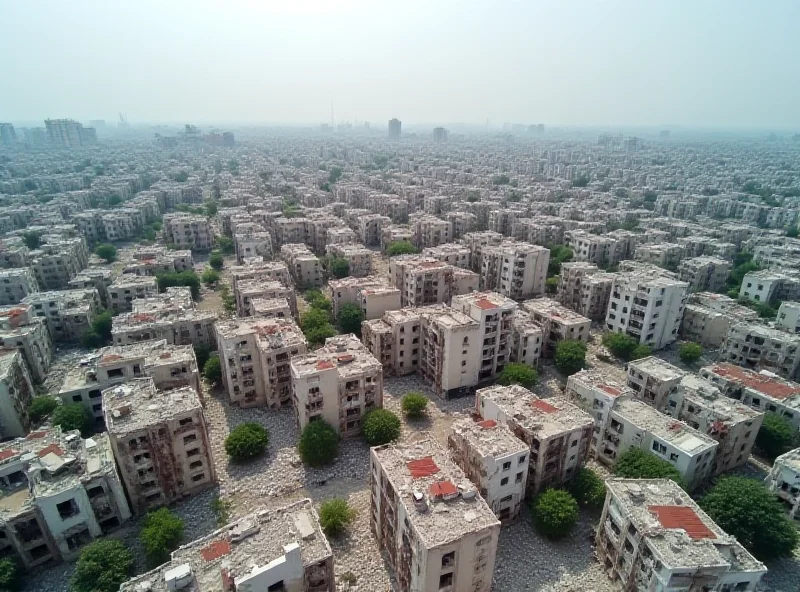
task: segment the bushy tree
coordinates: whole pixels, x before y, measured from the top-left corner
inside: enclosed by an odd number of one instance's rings
[[[218,204],[215,200],[205,203],[206,213],[209,217],[211,217],[217,214],[218,210]]]
[[[166,507],[148,512],[143,527],[140,533],[140,539],[144,547],[148,562],[153,566],[159,565],[169,560],[171,552],[177,548],[183,537],[184,529],[183,520],[167,508]]]
[[[346,303],[340,307],[338,318],[338,323],[342,333],[351,333],[361,336],[361,326],[364,316],[362,309],[357,304],[351,303]]]
[[[330,262],[330,268],[332,275],[336,278],[340,279],[348,276],[350,272],[350,268],[349,263],[347,259],[342,257],[333,257]]]
[[[587,348],[584,343],[576,340],[564,340],[557,343],[555,353],[554,363],[559,372],[567,376],[576,373],[584,367]]]
[[[532,507],[533,523],[537,531],[549,538],[559,538],[568,534],[577,522],[579,514],[578,502],[567,491],[556,489],[549,489],[537,497],[534,501]]]
[[[603,335],[602,340],[603,345],[615,356],[625,360],[629,360],[632,353],[638,344],[637,340],[623,333],[608,332]]]
[[[426,396],[419,392],[408,392],[402,399],[402,410],[408,417],[415,418],[421,417],[425,413],[429,400]]]
[[[618,457],[613,473],[618,477],[636,479],[647,479],[668,478],[683,486],[685,485],[682,476],[672,464],[646,451],[633,447],[631,447]]]
[[[117,256],[117,250],[115,246],[111,244],[106,243],[100,244],[95,247],[95,254],[99,257],[104,260],[108,263],[115,261]]]
[[[326,465],[332,462],[338,453],[339,443],[339,436],[333,427],[321,420],[317,420],[308,424],[302,431],[298,446],[300,456],[304,463],[310,466],[315,467]]]
[[[112,339],[113,316],[111,311],[106,310],[99,314],[92,322],[92,330],[99,335],[103,339],[104,343],[109,343]]]
[[[209,357],[203,368],[203,376],[212,384],[219,384],[222,378],[221,362],[219,356],[215,354],[215,355]]]
[[[239,425],[230,432],[224,443],[226,452],[233,461],[240,462],[247,461],[262,455],[267,449],[269,441],[269,433],[264,427],[257,423],[253,422],[248,422]]]
[[[538,375],[535,369],[523,363],[512,363],[507,364],[503,369],[498,377],[497,382],[502,385],[510,385],[517,384],[527,388],[532,388],[536,383],[538,379]]]
[[[387,249],[387,253],[390,257],[398,255],[410,254],[414,254],[419,253],[419,249],[416,248],[413,244],[408,241],[396,241],[391,243]]]
[[[562,263],[570,261],[574,254],[572,249],[565,245],[555,245],[550,248],[550,258],[548,268],[548,277],[556,276],[560,274],[561,267]]]
[[[630,362],[651,356],[652,352],[651,348],[645,344],[638,344],[634,348],[629,357]]]
[[[181,272],[170,272],[157,275],[157,279],[158,287],[160,292],[165,292],[168,287],[178,287],[182,286],[190,288],[193,299],[199,298],[200,290],[200,279],[194,269]]]
[[[702,355],[702,348],[698,343],[688,342],[681,345],[679,349],[679,356],[682,362],[688,365],[693,364],[699,360]]]
[[[306,338],[311,345],[323,345],[328,338],[338,335],[336,329],[329,323],[324,323],[326,324],[307,330],[303,331]]]
[[[323,344],[327,338],[335,336],[337,334],[335,329],[329,320],[329,313],[319,308],[314,308],[302,314],[300,326],[306,338],[310,344]],[[319,303],[319,300],[314,301]]]
[[[6,558],[0,559],[0,592],[14,592],[21,587],[21,580],[19,567],[15,561],[8,557]]]
[[[362,424],[362,432],[368,443],[372,446],[377,446],[389,443],[398,439],[400,435],[401,425],[400,419],[392,412],[386,409],[373,409],[364,416]]]
[[[356,516],[356,512],[351,508],[346,500],[337,498],[324,501],[321,505],[319,514],[320,520],[320,524],[325,534],[330,537],[337,537],[345,531]]]
[[[57,408],[59,404],[56,398],[48,396],[38,396],[33,398],[28,409],[28,414],[30,419],[33,423],[37,423],[53,412]]]
[[[202,275],[202,282],[208,286],[212,286],[217,284],[220,280],[220,276],[219,272],[211,268],[207,268]]]
[[[41,245],[41,241],[40,234],[32,231],[29,231],[22,234],[22,239],[28,249],[32,250],[37,249]]]
[[[722,477],[713,488],[700,502],[701,507],[724,531],[733,536],[749,551],[760,560],[767,560],[783,557],[791,557],[800,542],[800,534],[785,513],[781,504],[775,497],[760,481],[744,477]]]
[[[92,330],[86,330],[81,337],[81,344],[84,348],[89,349],[96,349],[104,346],[104,342],[103,338],[99,334]]]
[[[90,544],[83,549],[76,563],[75,569],[70,583],[72,592],[117,592],[121,584],[129,580],[134,564],[134,557],[128,548],[118,539],[104,538]]]
[[[604,481],[593,471],[585,467],[582,467],[570,485],[570,491],[576,500],[580,505],[598,508],[603,506],[606,495],[606,489]]]
[[[206,362],[209,358],[211,353],[211,349],[207,344],[198,343],[193,345],[193,349],[195,354],[197,364],[197,368],[201,369],[201,372],[204,367]]]
[[[557,290],[560,280],[559,276],[553,276],[546,279],[545,286],[546,290],[548,294],[556,294]]]
[[[71,403],[58,407],[53,414],[52,419],[53,424],[61,427],[62,431],[79,430],[84,438],[90,437],[93,434],[94,420],[92,413],[80,403]]]
[[[332,307],[330,299],[326,298],[319,288],[314,288],[306,291],[304,295],[306,301],[312,309],[323,310],[321,311],[330,312]]]
[[[218,271],[222,269],[224,265],[224,258],[221,252],[217,251],[213,251],[210,256],[209,264],[214,270]]]
[[[799,235],[800,237],[800,229],[795,225],[793,225],[788,228],[786,232],[786,236],[792,238],[798,238]]]
[[[235,251],[235,247],[232,239],[224,236],[217,236],[216,241],[220,251],[224,254],[233,254]]]
[[[772,460],[790,450],[794,443],[795,435],[795,431],[792,425],[783,417],[775,413],[765,413],[762,424],[757,435],[755,444],[758,449],[763,455]]]

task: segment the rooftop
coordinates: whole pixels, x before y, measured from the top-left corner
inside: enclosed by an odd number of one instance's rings
[[[121,436],[142,430],[149,426],[168,421],[190,412],[202,412],[201,403],[197,393],[192,387],[183,387],[165,392],[158,392],[151,377],[131,380],[123,384],[104,390],[102,394],[104,414],[109,435]]]
[[[388,477],[404,508],[413,529],[427,548],[449,544],[468,534],[491,528],[499,528],[499,522],[492,511],[463,472],[440,446],[432,440],[424,440],[415,444],[396,444],[373,448],[373,453]]]
[[[382,365],[352,333],[328,338],[324,346],[312,353],[291,358],[292,376],[310,376],[323,371],[335,369],[342,379],[357,378],[363,374],[373,374],[377,372],[382,372]]]
[[[514,301],[496,292],[487,291],[485,292],[474,292],[467,294],[453,296],[451,306],[455,309],[459,309],[464,312],[468,312],[470,307],[476,307],[485,311],[498,311],[497,309],[508,311],[516,309],[517,305]]]
[[[702,370],[761,393],[776,400],[782,401],[800,395],[800,384],[783,379],[769,372],[757,372],[727,363],[719,363],[702,369]]]
[[[634,370],[653,377],[663,381],[679,380],[688,373],[675,366],[655,356],[651,356],[644,358],[629,362],[628,366],[629,370]]]
[[[528,445],[514,435],[507,426],[499,424],[493,420],[476,421],[469,417],[455,421],[452,426],[452,431],[466,440],[474,451],[483,457],[502,457],[517,454],[525,454],[529,449]]]
[[[533,314],[539,314],[549,318],[553,321],[568,324],[590,324],[591,320],[568,308],[557,301],[549,298],[539,298],[526,301],[522,303],[522,307],[529,312]]]
[[[587,388],[599,390],[612,397],[617,398],[615,397],[634,395],[634,391],[626,385],[613,380],[603,372],[597,369],[586,369],[569,376],[569,382],[575,381]]]
[[[726,396],[710,382],[693,374],[685,376],[681,381],[679,387],[685,399],[692,401],[696,405],[710,412],[715,422],[734,423],[745,421],[751,421],[757,418],[762,414],[754,409]]]

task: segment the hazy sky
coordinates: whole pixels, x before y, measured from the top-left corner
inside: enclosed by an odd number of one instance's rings
[[[358,119],[382,125],[395,116],[406,122],[515,122],[572,125],[593,124],[800,127],[800,0],[585,0],[581,1],[495,0],[282,0],[205,2],[170,0],[0,0],[0,121],[29,121],[52,117],[114,120],[118,111],[127,112],[130,122],[328,122],[333,101],[336,121]]]

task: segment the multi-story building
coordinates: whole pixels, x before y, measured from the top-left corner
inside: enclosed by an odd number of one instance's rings
[[[254,302],[258,300],[271,299],[282,299],[287,301],[292,314],[297,314],[297,306],[295,290],[276,280],[246,279],[236,282],[233,295],[236,302],[237,315],[241,317],[255,316],[254,312]]]
[[[495,291],[515,300],[520,300],[543,295],[549,262],[550,251],[544,247],[516,241],[507,240],[498,245],[486,245],[481,250],[480,285],[483,290]]]
[[[304,289],[323,286],[323,281],[322,268],[319,260],[308,248],[305,244],[297,243],[284,244],[281,248],[281,257],[285,263],[296,285],[300,289]]]
[[[531,315],[534,321],[542,327],[543,337],[542,356],[547,357],[553,357],[558,342],[565,340],[575,340],[584,343],[588,343],[591,320],[563,306],[555,300],[544,298],[525,301],[522,305],[523,309]]]
[[[359,244],[329,244],[326,248],[328,254],[332,256],[345,259],[348,263],[348,275],[352,277],[364,277],[369,276],[372,272],[372,263],[373,251]]]
[[[381,364],[353,334],[328,338],[323,347],[309,354],[292,357],[290,361],[294,404],[299,428],[304,428],[308,423],[319,420],[327,422],[343,437],[359,435],[363,417],[369,410],[383,407],[383,370]]]
[[[763,564],[753,558],[735,539],[720,528],[699,508],[694,500],[673,481],[665,479],[644,480],[624,479],[608,479],[606,483],[606,501],[597,529],[595,549],[600,563],[620,590],[661,590],[665,591],[694,590],[755,592],[767,570]]]
[[[727,363],[719,363],[701,369],[699,373],[701,377],[707,379],[725,395],[742,403],[758,411],[777,414],[783,417],[798,430],[800,430],[800,385],[780,378],[774,374],[766,371],[757,372]]]
[[[274,318],[287,319],[293,316],[289,302],[286,298],[256,298],[251,302],[252,316],[256,318]]]
[[[800,332],[800,303],[796,302],[782,302],[778,311],[775,321],[776,326],[785,331],[796,334]]]
[[[271,318],[248,320],[238,319],[216,322],[217,346],[223,368],[222,376],[224,385],[232,403],[241,407],[264,406],[274,409],[292,405],[292,378],[289,361],[293,356],[304,355],[307,351],[307,342],[299,328],[291,319]]]
[[[713,462],[718,445],[715,440],[682,422],[660,412],[641,401],[634,399],[623,398],[617,400],[609,413],[606,425],[600,431],[596,459],[603,464],[612,467],[616,464],[617,458],[632,447],[638,448],[651,453],[673,465],[691,490],[703,483],[713,474]]]
[[[471,213],[458,211],[450,211],[445,214],[445,219],[450,223],[452,231],[452,239],[457,240],[461,238],[466,234],[472,232],[475,228],[477,224],[477,216]]]
[[[517,309],[511,316],[511,330],[509,359],[513,362],[522,363],[533,367],[538,366],[544,341],[544,332],[541,325],[534,320],[532,315],[525,310]]]
[[[605,318],[613,285],[615,274],[602,272],[595,264],[583,262],[566,262],[561,265],[561,271],[555,299],[568,308],[592,320],[601,320]]]
[[[213,245],[213,235],[208,218],[202,215],[184,213],[180,212],[163,215],[163,224],[164,238],[167,243],[174,245],[179,249],[186,249],[199,252],[206,252],[211,250]]]
[[[21,353],[16,349],[0,349],[0,438],[7,440],[13,438],[22,438],[30,431],[31,423],[28,412],[34,393],[31,377]]]
[[[482,272],[482,264],[483,252],[487,247],[500,245],[505,239],[503,235],[499,233],[487,230],[487,231],[470,232],[463,235],[461,242],[470,249],[470,267],[473,272]]]
[[[475,592],[488,592],[491,588],[500,527],[498,519],[462,471],[433,440],[425,440],[411,445],[389,445],[372,448],[370,454],[371,528],[377,539],[379,549],[385,556],[397,579],[400,589],[412,592],[427,592],[433,590],[469,590]]]
[[[392,224],[392,220],[388,216],[384,216],[376,214],[366,214],[357,218],[357,226],[356,231],[358,235],[359,242],[366,246],[375,246],[380,245],[381,241],[383,228]]]
[[[631,241],[627,238],[617,238],[607,235],[601,236],[590,233],[584,230],[572,230],[565,233],[567,244],[573,252],[573,260],[579,262],[588,262],[604,268],[613,267],[623,260],[629,258],[633,254]]]
[[[40,291],[36,277],[30,268],[16,268],[12,269],[0,269],[0,306],[12,305],[20,303],[24,298],[31,294]]]
[[[659,358],[651,356],[646,358],[635,360],[628,363],[627,378],[627,384],[634,392],[634,396],[657,409],[664,411],[667,406],[669,396],[680,383],[687,373],[679,368]]]
[[[478,286],[478,276],[467,270],[459,269],[433,258],[414,255],[395,256],[390,260],[389,269],[390,279],[394,286],[401,291],[401,306],[421,306],[444,303],[448,303],[453,295],[464,294],[477,290]]]
[[[659,243],[655,244],[645,243],[637,246],[635,250],[634,259],[638,261],[656,266],[672,271],[677,271],[684,255],[684,246],[674,243]]]
[[[79,148],[85,143],[94,143],[88,141],[90,135],[84,132],[83,124],[70,119],[46,119],[45,124],[48,142],[54,147],[59,148]],[[88,142],[83,142],[85,137]]]
[[[615,278],[605,322],[609,331],[627,334],[642,344],[655,349],[660,349],[676,340],[681,323],[687,299],[688,284],[669,277],[654,275],[655,269],[649,271],[635,271],[620,274]]]
[[[764,370],[775,373],[791,380],[797,379],[800,372],[800,335],[787,332],[751,322],[738,322],[731,325],[726,337],[721,346],[718,360],[725,362],[730,362],[757,371]]]
[[[158,285],[155,277],[133,275],[131,274],[122,274],[115,279],[108,287],[108,302],[110,307],[114,314],[132,311],[132,303],[134,299],[138,299],[154,297],[158,296]]]
[[[98,291],[93,288],[41,292],[30,295],[21,302],[31,306],[34,316],[44,319],[46,323],[52,339],[55,343],[70,343],[78,342],[87,331],[91,330],[92,324],[101,309],[101,303]]]
[[[231,278],[233,291],[235,292],[240,281],[255,279],[263,281],[280,281],[284,286],[292,287],[292,279],[286,264],[278,261],[260,261],[256,263],[251,263],[241,266],[235,266],[228,268]]]
[[[754,321],[759,318],[757,312],[740,304],[735,300],[724,295],[702,292],[698,292],[691,295],[684,311],[684,315],[680,330],[680,334],[684,339],[696,342],[702,345],[716,348],[721,345],[734,322],[747,321]]]
[[[777,457],[774,462],[769,474],[765,479],[765,484],[784,504],[788,509],[790,517],[794,519],[800,519],[800,447]]]
[[[455,267],[469,269],[470,253],[469,249],[463,245],[455,243],[445,243],[440,245],[423,249],[422,254],[425,257],[429,257],[437,259]]]
[[[106,428],[132,510],[138,515],[153,507],[165,505],[210,486],[217,480],[206,420],[198,393],[190,387],[183,387],[163,392],[156,390],[152,377],[133,379],[123,384],[106,389],[102,394]]]
[[[416,213],[411,215],[409,224],[413,232],[412,239],[412,243],[419,249],[450,243],[452,239],[452,230],[450,222],[429,214]]]
[[[563,398],[541,399],[523,387],[514,385],[510,386],[494,386],[478,390],[476,394],[476,410],[484,420],[491,420],[509,427],[516,437],[522,440],[530,450],[527,481],[527,492],[534,495],[549,487],[560,487],[573,479],[585,462],[589,451],[593,427],[593,421],[591,416]]]
[[[30,267],[36,277],[36,282],[41,290],[55,290],[66,289],[71,281],[77,274],[88,266],[88,251],[86,243],[82,237],[62,238],[48,237],[48,242],[39,246],[36,250],[30,251]]]
[[[112,270],[108,269],[99,269],[87,268],[74,277],[69,283],[70,289],[86,289],[95,288],[98,292],[102,306],[105,308],[109,307],[108,287],[113,283]]]
[[[528,445],[514,435],[508,427],[493,420],[475,421],[471,418],[463,418],[453,423],[448,439],[449,451],[455,463],[459,466],[478,489],[496,516],[502,521],[512,520],[518,516],[525,499],[530,451]]]
[[[377,319],[383,316],[386,311],[401,309],[401,297],[400,290],[388,284],[385,279],[374,276],[360,278],[350,277],[337,280],[330,280],[328,284],[331,294],[333,318],[337,318],[341,307],[346,304],[356,304],[361,308],[366,320]]]
[[[382,254],[387,254],[388,249],[391,244],[397,242],[408,242],[410,243],[413,237],[413,232],[408,226],[391,225],[382,227],[380,245]]]
[[[332,592],[336,590],[332,551],[320,525],[319,518],[310,499],[304,499],[280,508],[261,509],[201,538],[184,545],[172,553],[171,560],[153,570],[137,576],[120,586],[120,592],[139,592],[145,588],[152,592],[174,592],[178,590],[201,590],[205,592],[255,591]]]
[[[17,306],[0,308],[0,348],[15,348],[19,350],[34,381],[40,384],[44,382],[51,364],[53,355],[53,343],[45,321],[34,316],[29,305],[18,305]]]
[[[727,278],[731,268],[731,262],[715,257],[703,256],[682,260],[678,268],[678,275],[680,280],[689,283],[688,292],[718,292],[725,287]]]
[[[768,303],[776,301],[797,301],[800,297],[800,280],[795,276],[769,269],[765,269],[747,273],[743,279],[738,298],[744,298],[763,303]]]

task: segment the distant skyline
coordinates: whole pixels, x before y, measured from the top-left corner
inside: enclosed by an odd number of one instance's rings
[[[462,122],[466,124],[543,123],[547,126],[757,128],[800,131],[800,61],[800,39],[794,30],[800,19],[800,2],[789,0],[628,0],[541,2],[536,0],[368,2],[364,0],[231,1],[224,3],[181,0],[106,3],[97,0],[21,2],[9,0],[3,3],[4,32],[0,37],[0,121],[41,122],[47,117],[116,122],[118,112],[126,113],[132,124],[161,122],[311,124],[330,123],[332,102],[336,121],[370,121],[373,127],[383,127],[395,116],[405,125]]]

